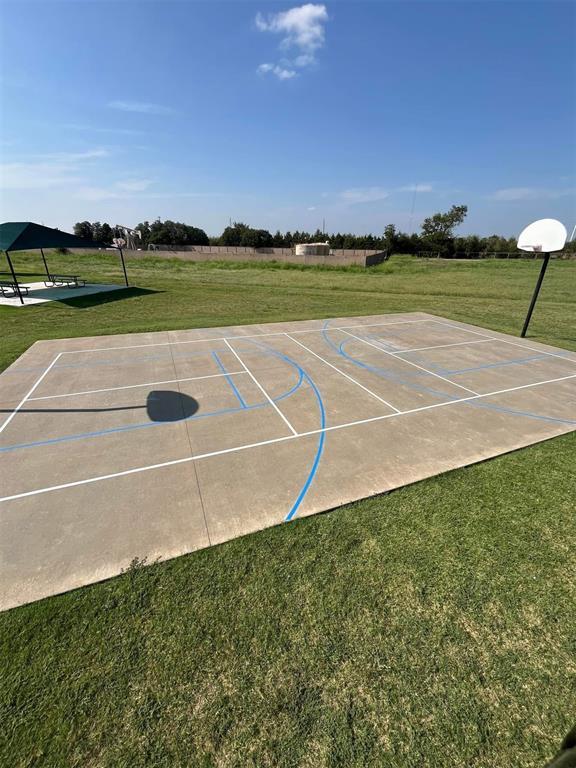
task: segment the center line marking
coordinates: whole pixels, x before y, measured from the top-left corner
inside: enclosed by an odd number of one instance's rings
[[[264,395],[268,401],[280,416],[288,427],[294,436],[298,436],[297,432],[276,404],[270,397],[266,391],[246,365],[238,354],[230,344],[226,338],[224,340],[226,344],[238,360],[241,365]]]
[[[474,395],[479,396],[480,393],[458,384],[445,377],[404,358],[399,358],[394,354],[386,350],[374,343],[342,329],[342,332],[361,342],[371,346],[383,353],[388,355],[405,363],[421,370],[452,385],[468,392]]]

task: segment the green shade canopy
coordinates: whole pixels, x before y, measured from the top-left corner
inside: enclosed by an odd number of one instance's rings
[[[78,248],[94,249],[108,247],[105,243],[94,241],[31,222],[7,222],[0,225],[0,250],[4,250],[12,278],[12,284],[21,304],[24,304],[23,296],[10,255],[10,251],[41,250],[43,260],[48,280],[53,282],[53,277],[49,270],[43,249]],[[122,248],[113,246],[120,256],[126,286],[129,286]]]
[[[29,250],[45,248],[107,248],[106,244],[84,238],[55,229],[29,222],[7,222],[0,225],[0,250],[8,251]]]

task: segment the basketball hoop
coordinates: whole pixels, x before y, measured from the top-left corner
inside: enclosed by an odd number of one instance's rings
[[[538,280],[532,298],[520,337],[525,337],[550,258],[550,253],[562,250],[565,244],[568,232],[562,223],[553,219],[542,219],[534,222],[525,228],[519,236],[517,244],[518,249],[538,253],[544,252],[544,259]]]

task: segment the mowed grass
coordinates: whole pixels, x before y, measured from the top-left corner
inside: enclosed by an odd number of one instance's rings
[[[0,765],[11,766],[135,766],[265,767],[320,766],[460,767],[543,766],[576,718],[576,433],[324,514],[272,529],[166,563],[135,568],[119,578],[0,614]],[[512,333],[519,331],[539,267],[539,262],[423,262],[396,256],[386,265],[367,271],[193,264],[152,259],[127,264],[136,289],[129,293],[24,309],[0,309],[3,366],[11,362],[35,339],[403,311],[426,311]],[[534,318],[530,338],[576,350],[576,262],[552,262]],[[73,269],[94,280],[118,279],[116,259],[108,254],[50,260],[61,271]],[[20,271],[38,270],[38,258],[15,255]]]

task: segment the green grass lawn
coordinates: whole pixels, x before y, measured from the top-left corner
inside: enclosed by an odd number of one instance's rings
[[[286,768],[304,767],[487,768],[543,766],[576,718],[576,432],[537,446],[301,521],[277,527],[163,564],[134,568],[119,578],[0,614],[0,766],[153,766]],[[127,294],[72,300],[71,304],[0,310],[2,368],[37,339],[405,311],[425,311],[503,331],[518,334],[538,271],[538,261],[426,262],[397,256],[387,264],[368,270],[201,264],[151,259],[127,263],[135,289]],[[576,349],[576,262],[551,262],[529,337],[569,349]],[[79,271],[90,280],[120,280],[115,256],[52,257],[53,269]],[[39,271],[38,258],[15,254],[18,271]]]

